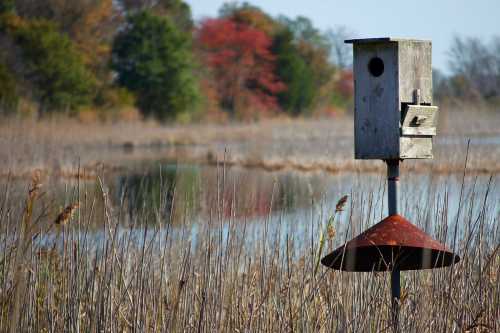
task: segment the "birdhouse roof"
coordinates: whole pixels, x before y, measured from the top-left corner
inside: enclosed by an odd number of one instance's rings
[[[377,38],[371,38],[353,39],[349,39],[344,41],[345,43],[352,44],[359,44],[378,43],[387,43],[391,42],[395,43],[402,42],[431,42],[430,40],[407,38],[385,37],[381,37]]]

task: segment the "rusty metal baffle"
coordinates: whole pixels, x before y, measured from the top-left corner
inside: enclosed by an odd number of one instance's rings
[[[396,268],[401,271],[438,268],[448,266],[458,262],[460,258],[444,245],[434,239],[400,215],[391,215],[381,221],[323,258],[321,259],[322,264],[332,269],[353,272],[390,271]]]

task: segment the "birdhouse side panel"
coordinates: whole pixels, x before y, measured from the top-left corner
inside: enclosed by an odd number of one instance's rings
[[[420,89],[420,103],[428,105],[432,105],[432,46],[431,42],[422,42],[408,41],[406,42],[400,42],[398,47],[399,53],[399,91],[400,103],[415,103],[415,90]]]
[[[432,90],[432,46],[431,42],[425,41],[407,41],[399,43],[398,53],[399,61],[399,91],[400,105],[402,113],[402,134],[400,144],[400,158],[405,159],[433,159],[433,136],[436,135],[436,125],[434,119],[436,118],[437,108],[431,106],[433,101]],[[419,107],[412,107],[412,104],[428,105]],[[418,113],[409,112],[412,110]],[[422,124],[418,123],[423,120]]]

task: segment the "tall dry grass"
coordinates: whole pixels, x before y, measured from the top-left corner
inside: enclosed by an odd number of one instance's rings
[[[11,196],[11,182],[7,181],[0,198],[0,331],[21,332],[322,332],[382,332],[391,330],[389,274],[335,272],[322,267],[315,271],[318,256],[332,249],[375,222],[383,215],[383,205],[371,194],[357,192],[354,187],[347,204],[349,213],[342,221],[324,216],[314,202],[304,227],[289,225],[282,214],[270,213],[257,221],[236,219],[233,204],[222,195],[227,185],[226,170],[221,166],[216,188],[217,203],[206,219],[193,227],[187,208],[182,226],[173,226],[165,208],[167,199],[162,191],[157,192],[159,207],[153,215],[139,211],[130,217],[124,201],[112,202],[105,180],[99,179],[98,198],[83,183],[67,189],[64,208],[56,209],[50,199],[50,191],[37,176],[26,192],[26,201],[21,203]],[[481,197],[471,184],[460,196],[459,210],[452,212],[447,194],[417,208],[425,224],[436,238],[449,243],[463,259],[450,268],[402,273],[402,291],[400,320],[401,332],[498,332],[500,328],[499,248],[500,238],[498,205],[490,193],[497,180],[492,177]],[[90,226],[96,218],[102,222],[98,232]],[[183,208],[183,198],[174,197],[174,205]],[[321,241],[320,230],[329,230]]]
[[[96,123],[86,124],[73,119],[56,117],[38,121],[18,118],[0,119],[0,177],[6,177],[9,172],[18,177],[28,176],[36,168],[59,177],[75,177],[74,171],[79,164],[86,169],[87,174],[95,176],[96,164],[103,164],[108,167],[114,167],[141,160],[165,159],[188,162],[215,164],[221,161],[238,166],[268,170],[294,170],[306,172],[325,171],[331,173],[347,171],[377,172],[385,170],[385,165],[379,161],[353,161],[353,120],[351,114],[323,119],[274,119],[253,123],[166,125],[146,121]],[[406,170],[425,172],[460,173],[465,155],[466,138],[471,138],[471,147],[469,170],[480,173],[500,173],[500,120],[497,110],[478,110],[473,106],[461,110],[454,107],[439,109],[438,135],[434,141],[434,161],[405,161],[402,166]],[[232,154],[223,154],[227,150]]]

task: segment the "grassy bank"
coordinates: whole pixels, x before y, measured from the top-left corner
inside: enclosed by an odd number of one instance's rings
[[[9,119],[1,122],[0,129],[0,175],[27,178],[36,169],[60,177],[74,177],[78,169],[85,170],[86,176],[95,177],[101,167],[111,169],[122,167],[132,161],[143,161],[170,160],[184,162],[215,164],[224,160],[225,164],[268,170],[285,170],[339,172],[343,171],[382,172],[385,166],[379,161],[353,161],[353,118],[347,115],[325,119],[277,119],[245,124],[203,124],[162,126],[154,122],[84,123],[69,119],[59,119],[36,121]],[[481,110],[473,111],[443,109],[440,114],[438,136],[435,140],[435,159],[431,161],[405,161],[403,168],[416,172],[460,173],[468,139],[471,139],[469,172],[498,173],[500,169],[500,119],[497,112]]]

